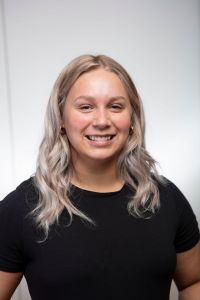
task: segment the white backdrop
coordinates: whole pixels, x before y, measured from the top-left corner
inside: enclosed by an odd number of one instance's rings
[[[148,149],[161,165],[163,174],[176,183],[190,201],[200,222],[200,205],[198,200],[200,192],[200,161],[199,157],[200,145],[199,129],[200,125],[200,90],[199,86],[200,78],[200,38],[199,25],[200,20],[198,0],[125,0],[121,1],[111,0],[86,0],[82,1],[56,0],[0,0],[1,7],[0,22],[0,139],[1,143],[0,152],[0,195],[1,199],[11,190],[34,172],[38,146],[42,135],[43,118],[45,109],[53,83],[61,69],[73,58],[80,54],[89,53],[96,54],[103,53],[111,56],[120,62],[128,71],[134,80],[143,100],[146,114],[147,126],[146,136]],[[13,299],[28,300],[29,296],[24,282],[16,292]],[[176,291],[173,287],[171,299],[177,299]]]

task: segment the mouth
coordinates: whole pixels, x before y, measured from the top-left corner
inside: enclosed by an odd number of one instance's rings
[[[113,139],[114,135],[106,135],[104,136],[100,135],[102,136],[98,135],[86,135],[87,139],[91,140],[92,141],[108,141]]]

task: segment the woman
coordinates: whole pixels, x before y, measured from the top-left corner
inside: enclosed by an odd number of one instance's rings
[[[144,119],[141,101],[132,80],[122,66],[107,56],[84,55],[75,59],[62,71],[55,84],[47,108],[44,137],[39,151],[38,164],[35,176],[24,182],[0,203],[0,300],[9,299],[23,276],[26,278],[32,299],[38,300],[51,299],[150,299],[169,300],[170,285],[173,277],[180,292],[180,300],[198,300],[200,293],[200,249],[198,225],[189,203],[174,184],[158,175],[153,158],[146,151],[144,141]]]

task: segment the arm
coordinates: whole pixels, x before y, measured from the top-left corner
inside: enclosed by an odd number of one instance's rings
[[[0,300],[9,300],[12,296],[14,292],[21,280],[22,279],[23,273],[11,273],[0,271]]]
[[[179,291],[179,300],[199,300],[200,294],[200,242],[198,242],[198,244],[191,249],[185,252],[181,253],[177,253],[177,264],[174,277],[174,280],[176,284]]]

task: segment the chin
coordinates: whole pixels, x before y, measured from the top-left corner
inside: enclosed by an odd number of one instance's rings
[[[105,154],[104,156],[101,152],[101,154],[91,155],[86,154],[88,155],[86,155],[88,160],[94,161],[95,164],[95,160],[97,162],[103,162],[101,163],[106,162],[116,160],[116,158],[119,156],[115,154],[111,155]]]

